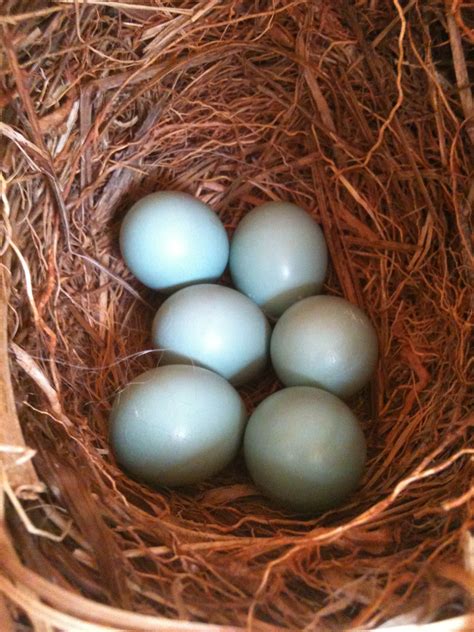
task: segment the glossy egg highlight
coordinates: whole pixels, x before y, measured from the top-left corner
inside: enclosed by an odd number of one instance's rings
[[[157,311],[152,327],[152,338],[154,347],[162,351],[161,364],[175,363],[192,364],[202,366],[218,373],[234,384],[241,384],[255,377],[265,368],[268,358],[270,331],[269,323],[260,308],[248,298],[235,290],[227,287],[209,284],[201,284],[182,289],[167,299]]]
[[[273,332],[271,342],[271,359],[277,375],[286,386],[306,385],[320,387],[342,397],[349,397],[367,384],[376,369],[378,354],[377,334],[371,322],[364,312],[356,306],[339,297],[322,295],[306,298],[289,308],[278,321]]]
[[[245,216],[236,229],[231,244],[229,266],[234,285],[256,303],[271,317],[278,317],[291,305],[304,297],[318,293],[321,289],[326,275],[328,256],[325,238],[319,226],[308,213],[296,205],[286,202],[269,202],[254,209]]]
[[[252,479],[265,495],[288,508],[301,513],[318,513],[338,506],[357,488],[363,475],[366,458],[366,444],[363,432],[357,419],[345,403],[330,393],[313,387],[290,387],[272,394],[259,405],[249,419],[244,438],[244,454],[246,463]]]
[[[223,378],[205,369],[194,367],[177,365],[156,368],[146,372],[134,379],[116,396],[110,419],[110,442],[117,461],[132,477],[152,485],[179,486],[197,483],[217,473],[233,459],[240,446],[246,419],[245,407],[237,391]]]
[[[225,228],[216,214],[205,204],[193,196],[181,192],[163,191],[148,195],[135,203],[126,215],[121,226],[120,245],[122,255],[129,269],[143,284],[153,289],[170,293],[183,286],[214,280],[220,277],[227,265],[229,253],[229,243]]]

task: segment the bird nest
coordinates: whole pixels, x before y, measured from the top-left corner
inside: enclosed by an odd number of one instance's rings
[[[7,630],[151,630],[250,629],[333,630],[435,622],[442,631],[474,626],[469,614],[473,576],[472,507],[469,378],[469,307],[473,275],[469,208],[474,196],[470,174],[474,128],[467,56],[474,40],[466,2],[289,0],[134,1],[64,0],[49,4],[6,0],[2,6],[0,191],[2,202],[0,434],[2,501],[0,505],[0,617]],[[251,207],[276,198],[298,203],[323,226],[332,266],[324,292],[343,296],[365,309],[378,329],[382,357],[372,385],[350,402],[363,424],[368,439],[368,469],[359,491],[342,508],[304,520],[269,503],[253,486],[240,459],[220,475],[193,488],[155,491],[127,478],[114,462],[106,436],[112,398],[130,379],[158,362],[150,343],[150,322],[162,298],[139,284],[125,268],[116,243],[121,219],[132,203],[144,194],[163,189],[188,191],[215,208],[230,233]],[[280,386],[270,369],[262,379],[240,390],[249,410]]]

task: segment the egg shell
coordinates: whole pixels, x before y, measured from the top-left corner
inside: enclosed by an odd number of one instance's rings
[[[286,386],[309,385],[320,387],[342,397],[348,397],[363,387],[370,379],[376,369],[378,354],[378,344],[376,331],[366,314],[356,306],[339,297],[321,295],[306,298],[289,308],[278,321],[273,332],[271,342],[271,359],[277,375]]]
[[[366,444],[363,432],[357,419],[345,403],[330,393],[313,387],[290,387],[272,394],[259,405],[249,419],[244,438],[244,456],[251,477],[264,494],[290,509],[304,513],[317,513],[338,506],[358,486],[364,471],[366,456]]]
[[[110,442],[118,463],[133,477],[153,485],[178,486],[197,483],[217,473],[233,459],[240,446],[246,419],[245,407],[238,393],[226,380],[208,370],[196,367],[176,365],[156,368],[144,373],[133,380],[116,397],[110,417]]]
[[[123,219],[120,235],[120,246],[123,257],[128,267],[137,278],[148,287],[168,293],[184,286],[214,280],[220,277],[227,265],[229,253],[229,243],[226,231],[218,217],[206,204],[186,193],[169,191],[163,191],[148,195],[134,204]]]
[[[180,290],[166,300],[158,310],[152,325],[152,337],[154,346],[164,352],[160,364],[176,363],[195,364],[217,372],[234,384],[241,384],[255,377],[265,368],[268,360],[270,333],[270,326],[262,311],[250,299],[233,289],[219,285],[201,284]]]
[[[234,285],[260,306],[267,315],[276,318],[295,302],[309,295],[317,294],[321,289],[326,275],[328,256],[325,238],[319,226],[309,214],[296,205],[286,202],[269,202],[254,209],[245,216],[236,229],[231,244],[229,266]]]

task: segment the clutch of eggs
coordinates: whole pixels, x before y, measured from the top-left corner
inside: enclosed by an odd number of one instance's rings
[[[328,252],[321,228],[301,207],[285,202],[270,202],[252,210],[237,226],[230,247],[224,226],[208,205],[187,194],[167,191],[146,196],[131,208],[121,225],[120,248],[128,268],[147,286],[170,295],[157,311],[152,327],[152,344],[160,353],[160,366],[134,379],[116,398],[111,414],[110,441],[118,463],[132,476],[151,485],[177,486],[197,483],[217,473],[233,459],[242,443],[248,471],[259,489],[276,502],[298,512],[320,512],[340,504],[359,484],[365,464],[365,440],[359,422],[339,397],[348,397],[364,386],[374,372],[378,353],[377,338],[371,322],[359,308],[338,297],[318,296],[326,277]],[[265,399],[254,411],[245,431],[246,413],[242,400],[234,388],[261,375],[270,357],[276,373],[286,387]],[[211,283],[220,277],[228,263],[236,290]],[[277,321],[273,333],[265,315]]]

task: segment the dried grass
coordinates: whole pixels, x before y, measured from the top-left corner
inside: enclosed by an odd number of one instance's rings
[[[6,343],[2,335],[2,474],[0,591],[19,631],[31,624],[38,630],[199,630],[202,622],[233,628],[326,630],[438,621],[433,630],[468,629],[473,584],[472,501],[472,439],[469,391],[470,304],[473,276],[471,236],[473,109],[467,58],[473,34],[462,2],[292,0],[132,1],[65,0],[53,4],[4,1],[0,21],[3,39],[0,79],[3,226],[2,309],[8,304],[9,347],[16,406],[28,449],[22,444],[10,389]],[[326,289],[361,305],[377,325],[383,354],[372,388],[352,401],[367,431],[371,459],[363,486],[345,507],[311,520],[278,510],[256,493],[240,461],[216,478],[190,490],[154,492],[126,478],[112,460],[107,441],[107,421],[112,397],[130,378],[157,361],[149,346],[149,324],[160,298],[137,283],[123,266],[116,243],[120,220],[132,200],[161,187],[193,192],[218,211],[230,233],[251,206],[279,197],[301,204],[323,225],[333,265]],[[241,391],[250,409],[279,386],[271,374]]]

